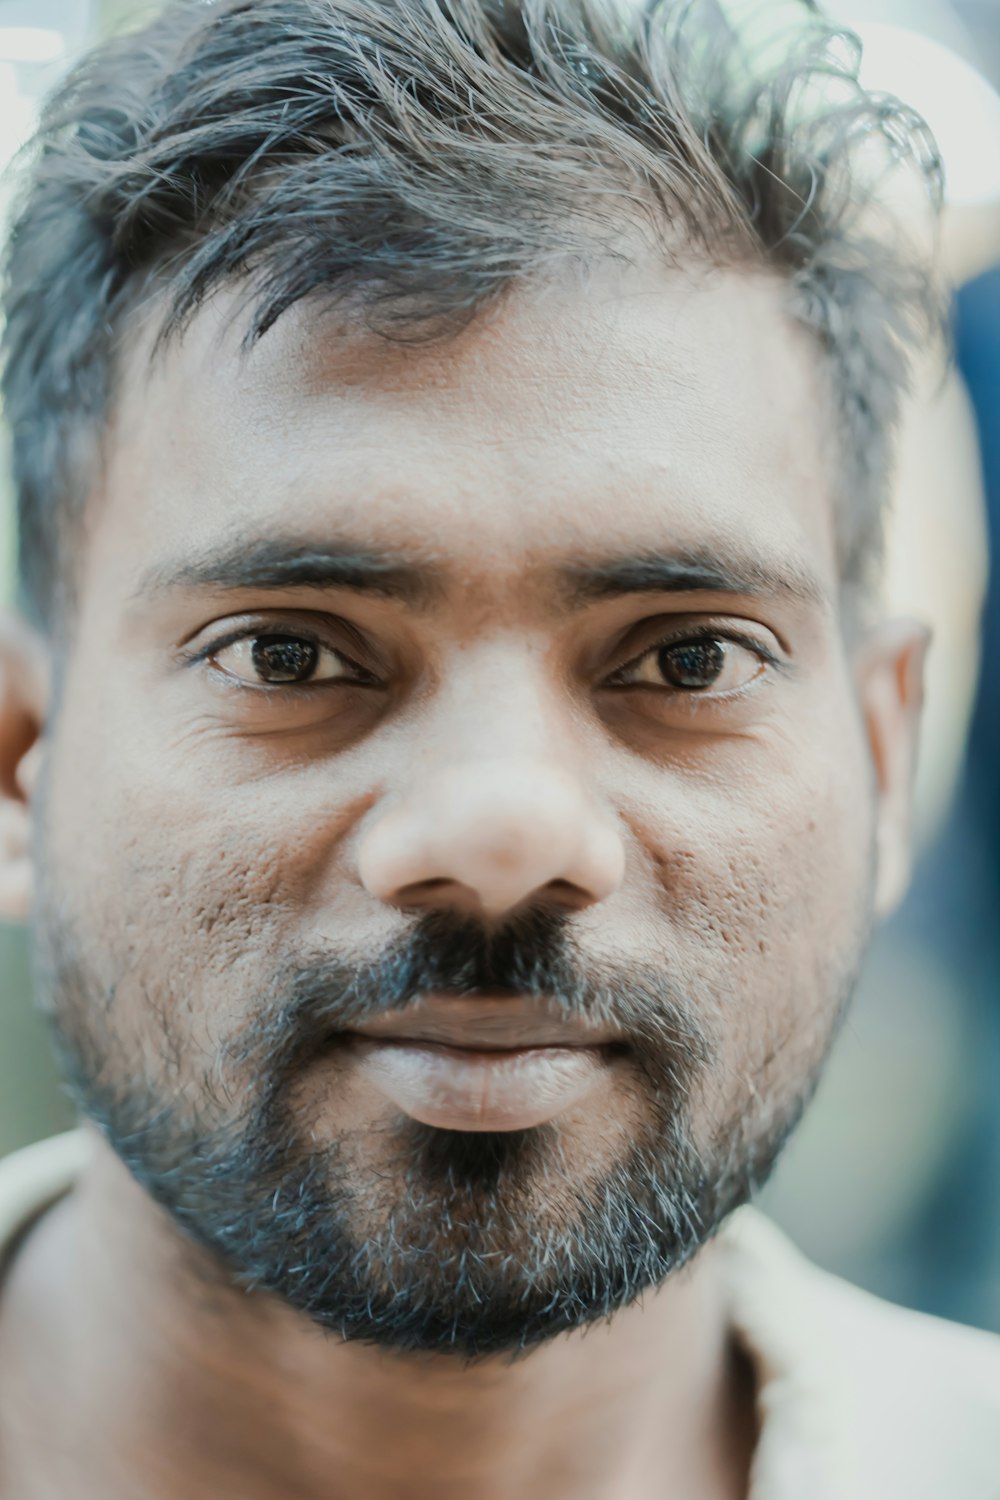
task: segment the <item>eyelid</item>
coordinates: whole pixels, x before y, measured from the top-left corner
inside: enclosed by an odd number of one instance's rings
[[[378,662],[378,656],[354,624],[338,615],[317,616],[329,627],[324,629],[321,624],[306,624],[300,615],[254,615],[248,613],[235,617],[229,630],[224,630],[193,649],[185,649],[188,643],[223,621],[212,621],[180,643],[178,654],[186,666],[195,666],[201,661],[206,661],[240,640],[250,640],[266,636],[291,636],[336,653],[350,667],[363,676],[374,679],[385,670],[384,664]],[[342,643],[343,637],[356,644],[359,653],[374,663],[370,666],[352,656]]]
[[[615,681],[637,667],[650,656],[661,649],[694,640],[710,640],[725,641],[741,646],[756,655],[770,667],[781,670],[786,666],[785,661],[754,636],[730,627],[701,622],[695,625],[675,627],[663,635],[658,637],[620,666],[605,681],[606,686],[632,686],[632,684],[620,684]]]
[[[207,662],[211,664],[213,658],[229,647],[242,641],[274,636],[300,639],[318,648],[332,651],[355,675],[355,683],[369,685],[378,681],[377,674],[353,658],[340,646],[324,636],[322,632],[294,621],[279,619],[263,621],[245,620],[243,624],[213,638],[192,652],[181,652],[184,665],[192,666]],[[253,684],[226,672],[228,677],[245,687],[273,693],[283,690],[327,686],[327,681],[295,683]],[[337,621],[347,635],[357,634],[347,623]],[[218,668],[218,672],[225,672],[225,668]]]

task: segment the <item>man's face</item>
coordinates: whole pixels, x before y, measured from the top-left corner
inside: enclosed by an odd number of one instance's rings
[[[339,331],[331,318],[299,307],[246,356],[239,327],[209,310],[151,367],[133,350],[79,560],[80,609],[50,731],[37,831],[36,943],[42,989],[81,1099],[149,1190],[244,1283],[261,1286],[350,1337],[468,1354],[520,1347],[613,1310],[687,1260],[768,1169],[812,1088],[847,998],[870,925],[875,874],[876,776],[838,608],[832,466],[817,352],[782,312],[782,285],[763,276],[593,273],[588,283],[519,295],[451,341],[407,348]]]

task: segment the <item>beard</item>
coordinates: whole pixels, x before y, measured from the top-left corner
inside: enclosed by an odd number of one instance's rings
[[[606,1319],[688,1263],[767,1177],[813,1090],[854,986],[861,941],[830,991],[825,1034],[811,1046],[807,1076],[754,1092],[756,1104],[717,1110],[709,1130],[696,1103],[719,1082],[721,1047],[705,1027],[723,1012],[717,996],[680,990],[660,967],[585,960],[569,940],[566,916],[541,909],[488,933],[476,921],[436,912],[421,918],[373,962],[328,955],[283,967],[262,985],[249,1019],[222,1041],[208,1066],[194,1064],[167,978],[152,1005],[148,981],[138,990],[148,1004],[144,1050],[157,1053],[155,1071],[128,1057],[114,1018],[123,985],[99,979],[61,902],[50,898],[42,881],[34,929],[36,977],[71,1094],[143,1188],[228,1285],[272,1295],[336,1336],[401,1351],[513,1357],[562,1332]],[[528,1130],[469,1133],[432,1128],[399,1113],[377,1131],[344,1129],[320,1139],[303,1106],[300,1084],[311,1066],[336,1053],[343,1033],[390,1010],[419,1005],[421,994],[469,996],[484,993],[538,997],[549,1012],[596,1026],[610,1023],[625,1039],[630,1121],[595,1121],[587,1160],[557,1120]]]

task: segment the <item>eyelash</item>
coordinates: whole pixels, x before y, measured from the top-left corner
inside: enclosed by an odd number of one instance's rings
[[[272,636],[287,636],[307,642],[316,647],[332,650],[356,676],[351,679],[336,679],[340,683],[348,682],[354,686],[378,686],[377,677],[350,657],[338,646],[333,646],[318,635],[299,625],[284,626],[278,622],[266,627],[242,628],[215,639],[184,659],[189,666],[205,662],[236,642]],[[746,634],[706,624],[685,629],[655,640],[604,680],[603,686],[627,690],[639,685],[616,683],[615,678],[621,678],[659,650],[697,640],[725,641],[741,646],[757,656],[770,667],[780,670],[785,663],[759,641]],[[272,694],[331,686],[328,682],[307,683],[261,684],[256,688],[244,683],[252,691],[262,691]],[[672,691],[666,683],[663,691]]]
[[[758,657],[770,667],[780,670],[784,665],[783,661],[758,640],[744,633],[706,624],[685,629],[658,639],[616,670],[605,684],[615,687],[614,679],[623,676],[652,655],[661,650],[699,640],[727,642],[741,646]],[[633,685],[625,684],[626,688]],[[669,691],[665,684],[665,691]]]
[[[351,681],[352,685],[369,686],[378,684],[377,677],[350,657],[339,645],[335,645],[301,625],[283,625],[280,621],[265,627],[242,627],[212,641],[185,658],[187,665],[195,665],[207,661],[230,646],[244,640],[264,639],[274,636],[288,637],[306,642],[315,647],[333,651],[349,670],[357,675]],[[259,690],[274,693],[292,689],[300,692],[310,687],[317,688],[331,685],[325,682],[315,683],[306,682],[298,684],[259,684]],[[243,682],[244,687],[252,686]]]

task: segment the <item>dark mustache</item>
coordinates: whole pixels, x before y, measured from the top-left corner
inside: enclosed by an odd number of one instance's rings
[[[515,915],[493,931],[472,917],[438,911],[422,914],[410,929],[391,941],[375,959],[359,962],[333,955],[287,966],[277,975],[260,1010],[225,1047],[226,1061],[240,1068],[266,1069],[269,1073],[293,1071],[323,1050],[333,1036],[418,1003],[423,994],[461,997],[480,994],[538,997],[549,1015],[616,1029],[639,1050],[668,1049],[689,1068],[710,1062],[712,1051],[695,1007],[661,970],[638,964],[614,964],[605,959],[580,961],[567,934],[569,915],[545,908]]]

